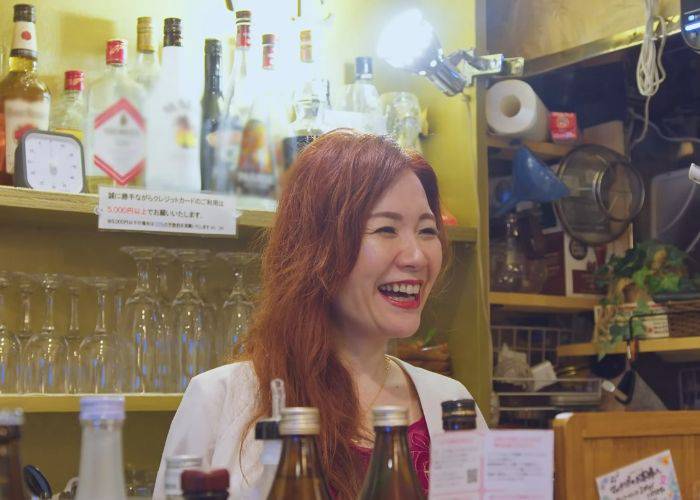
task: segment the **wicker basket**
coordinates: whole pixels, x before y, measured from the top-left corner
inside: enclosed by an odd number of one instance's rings
[[[690,301],[685,301],[669,302],[664,305],[668,312],[679,313],[681,314],[672,314],[668,315],[669,328],[671,337],[679,337],[700,336],[700,300],[694,300]]]

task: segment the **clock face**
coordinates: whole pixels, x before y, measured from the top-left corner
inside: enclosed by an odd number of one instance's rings
[[[28,134],[25,139],[25,158],[27,183],[31,188],[39,190],[78,193],[83,190],[83,179],[81,147],[75,138],[37,132]]]

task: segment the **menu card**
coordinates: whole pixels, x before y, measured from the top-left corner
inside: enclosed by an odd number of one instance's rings
[[[634,500],[660,499],[681,500],[680,491],[670,451],[666,450],[660,453],[611,472],[596,479],[600,500]]]

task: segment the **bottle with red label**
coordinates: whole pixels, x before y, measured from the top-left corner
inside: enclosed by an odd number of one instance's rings
[[[79,70],[70,70],[65,72],[64,89],[63,93],[54,103],[52,107],[50,121],[50,129],[54,131],[73,135],[83,143],[86,117],[86,103],[84,97],[84,72]]]
[[[35,25],[36,13],[34,5],[18,4],[14,6],[14,32],[9,64],[9,72],[0,83],[0,184],[13,184],[15,150],[19,140],[25,132],[34,129],[47,130],[49,125],[49,117],[51,97],[48,88],[37,76],[37,60],[38,56]]]
[[[129,76],[126,66],[127,50],[127,41],[120,39],[112,39],[107,42],[106,59],[107,67],[104,75],[91,86],[88,96],[88,112],[86,169],[89,192],[97,192],[100,185],[113,186],[142,186],[146,164],[146,124],[144,116],[145,100],[145,90]]]

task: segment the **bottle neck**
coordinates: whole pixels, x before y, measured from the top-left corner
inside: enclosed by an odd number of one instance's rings
[[[123,74],[126,73],[127,69],[125,64],[109,63],[107,63],[106,68],[106,73],[113,75]]]
[[[181,60],[183,56],[183,49],[181,46],[173,45],[163,47],[162,52],[162,59],[161,64],[162,74],[167,75],[171,74],[174,75],[183,69],[182,67]]]
[[[405,497],[404,493],[411,491],[418,495],[416,498],[424,498],[414,470],[407,442],[407,426],[396,426],[394,427],[375,427],[375,443],[361,498],[391,498]]]
[[[99,498],[126,499],[126,493],[122,455],[122,421],[111,420],[109,421],[82,421],[81,453],[79,475],[79,484],[77,494],[77,500],[85,500]]]
[[[321,479],[325,486],[325,480],[321,465],[320,456],[317,449],[315,436],[284,436],[282,443],[282,450],[275,481],[282,480],[286,481],[312,478]]]
[[[221,95],[220,83],[221,61],[221,56],[219,52],[207,52],[205,55],[205,82],[204,93],[219,96]]]
[[[156,52],[148,51],[150,52],[138,52],[137,57],[137,64],[140,66],[158,66],[158,57]]]
[[[35,22],[26,21],[15,21],[14,28],[13,41],[10,56],[9,66],[11,72],[36,72],[38,52],[37,48]]]
[[[3,477],[0,483],[0,498],[11,500],[17,500],[25,498],[22,476],[20,454],[20,428],[17,426],[4,426],[2,434],[4,436],[0,440],[0,472]]]

